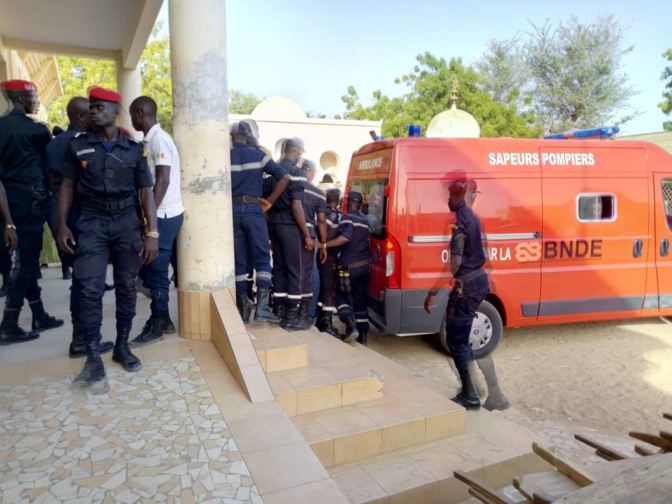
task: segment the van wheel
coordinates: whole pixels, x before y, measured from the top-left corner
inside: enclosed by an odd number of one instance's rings
[[[499,343],[503,334],[503,324],[501,316],[495,307],[487,301],[483,301],[476,312],[470,337],[470,342],[473,354],[475,359],[479,359],[488,355],[493,352]],[[446,340],[446,322],[444,317],[438,335],[442,345],[447,352],[450,353]]]

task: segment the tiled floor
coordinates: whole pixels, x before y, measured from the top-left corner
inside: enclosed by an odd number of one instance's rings
[[[210,343],[191,344],[174,336],[136,352],[143,362],[143,369],[137,373],[127,373],[105,357],[111,392],[101,395],[94,395],[72,387],[71,379],[81,368],[84,360],[70,360],[66,355],[70,329],[68,324],[63,328],[47,332],[37,341],[0,349],[0,503],[172,502],[176,503],[213,502],[230,504],[263,502],[209,384],[208,373],[216,371],[220,377],[227,373],[226,368],[215,360]],[[43,270],[43,295],[48,311],[67,319],[67,283],[59,279],[59,269]],[[113,312],[114,294],[109,292],[105,298],[106,333],[114,327]],[[137,328],[141,326],[148,313],[148,300],[139,295]],[[24,313],[25,328],[31,317]]]

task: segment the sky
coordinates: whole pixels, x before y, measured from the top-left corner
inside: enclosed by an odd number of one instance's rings
[[[639,94],[630,99],[630,106],[643,114],[622,126],[621,134],[636,134],[662,131],[662,123],[670,118],[664,115],[656,105],[661,102],[664,84],[660,77],[666,63],[661,54],[672,45],[672,32],[669,22],[672,17],[672,2],[660,0],[565,0],[561,2],[509,0],[478,0],[474,1],[430,0],[372,2],[361,0],[227,0],[227,35],[228,87],[263,97],[285,95],[299,103],[304,110],[328,115],[343,114],[345,107],[340,98],[352,84],[365,105],[370,104],[372,92],[379,89],[390,97],[406,93],[407,86],[394,84],[394,79],[412,71],[418,54],[428,51],[438,57],[460,57],[466,65],[479,60],[491,39],[505,40],[529,31],[532,23],[541,24],[547,19],[556,23],[575,14],[582,23],[589,23],[599,15],[612,14],[626,31],[624,46],[634,46],[634,50],[622,59],[622,71]],[[168,27],[167,1],[158,18]]]

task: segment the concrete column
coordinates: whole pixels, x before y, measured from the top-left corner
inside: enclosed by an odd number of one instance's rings
[[[126,129],[133,134],[136,139],[142,139],[142,134],[133,129],[129,112],[129,106],[134,99],[142,95],[141,78],[140,66],[133,69],[127,69],[123,67],[120,54],[116,62],[117,84],[117,91],[121,94],[124,99],[119,119],[119,125]]]
[[[182,193],[185,209],[185,219],[178,241],[179,304],[180,336],[190,339],[210,339],[210,322],[211,292],[234,287],[234,254],[232,220],[229,140],[225,0],[170,0],[169,9],[173,96],[173,124],[174,138],[180,152]]]

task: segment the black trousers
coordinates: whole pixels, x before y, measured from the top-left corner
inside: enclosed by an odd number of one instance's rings
[[[301,302],[309,304],[311,303],[313,296],[313,275],[316,257],[315,250],[306,250],[302,239],[301,257],[302,265],[302,271]]]
[[[338,274],[337,269],[338,261],[337,254],[328,251],[327,259],[324,264],[318,260],[317,264],[320,278],[320,285],[318,305],[325,312],[335,312],[335,303]]]
[[[102,301],[105,291],[105,282],[108,260],[112,258],[113,271],[116,299],[116,324],[118,329],[130,329],[136,313],[136,288],[135,283],[142,261],[139,255],[142,246],[140,222],[133,206],[119,213],[101,212],[85,207],[77,222],[79,240],[75,250],[74,275],[79,282],[79,317],[85,339],[100,335],[102,323]]]
[[[366,294],[369,278],[369,264],[354,268],[349,268],[350,293],[344,292],[339,281],[339,286],[337,294],[337,303],[339,319],[345,323],[346,320],[354,318],[358,332],[361,334],[368,334],[369,328],[368,312]]]
[[[446,336],[447,344],[459,374],[462,381],[469,377],[468,362],[473,359],[473,355],[470,344],[471,327],[475,316],[476,311],[488,293],[488,277],[484,274],[463,284],[462,291],[459,295],[456,291],[451,291],[448,302],[446,316]]]
[[[273,266],[272,270],[274,302],[284,303],[290,306],[296,306],[300,304],[304,280],[305,270],[303,253],[304,249],[304,242],[303,235],[297,225],[272,224],[270,228],[270,238],[273,244]]]

